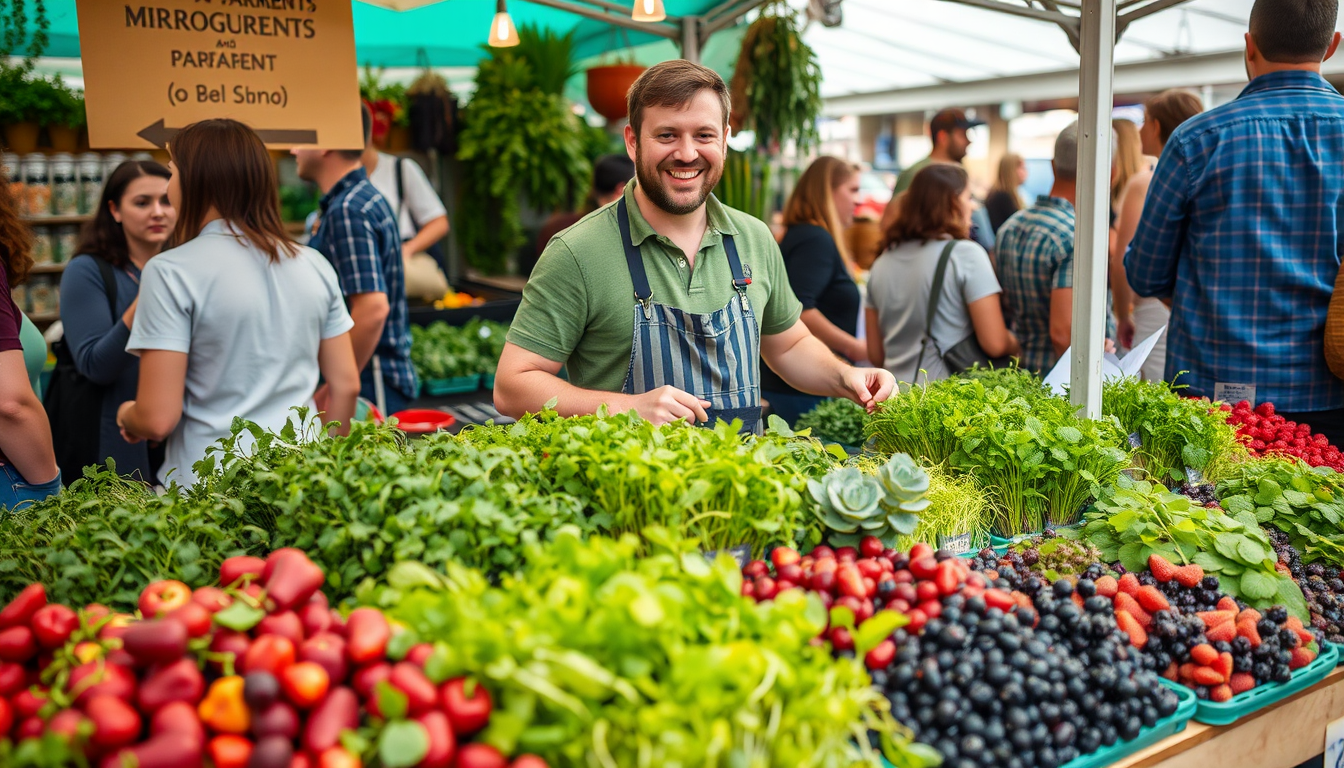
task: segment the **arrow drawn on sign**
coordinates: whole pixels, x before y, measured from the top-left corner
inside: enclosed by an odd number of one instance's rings
[[[254,131],[265,144],[317,144],[317,131],[301,129],[258,129]],[[153,144],[160,149],[164,148],[167,144],[181,129],[166,127],[164,119],[160,119],[138,132],[137,136]]]

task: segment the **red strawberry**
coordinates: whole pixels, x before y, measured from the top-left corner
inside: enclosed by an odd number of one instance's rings
[[[1148,638],[1146,631],[1140,623],[1130,614],[1126,611],[1119,609],[1116,613],[1117,624],[1121,630],[1125,631],[1129,638],[1132,645],[1137,648],[1142,648],[1147,644]]]
[[[1164,583],[1172,580],[1176,574],[1176,566],[1159,554],[1154,553],[1150,555],[1148,563],[1149,569],[1157,580]]]
[[[1178,677],[1178,671],[1179,673],[1178,665],[1174,661],[1169,664],[1167,669],[1163,672],[1161,676],[1169,680],[1176,681]]]
[[[1262,618],[1262,614],[1254,608],[1246,608],[1238,613],[1237,617],[1237,621],[1242,621],[1249,617],[1254,621],[1257,622]],[[1290,616],[1288,621],[1289,625],[1295,620],[1295,617]],[[1300,627],[1300,621],[1298,623]]]
[[[1194,663],[1203,666],[1209,666],[1219,659],[1218,651],[1212,645],[1206,644],[1199,644],[1190,649],[1190,656]]]
[[[1113,598],[1118,592],[1119,588],[1116,578],[1108,574],[1096,579],[1095,584],[1096,594],[1109,598]]]
[[[1137,576],[1132,573],[1126,573],[1118,580],[1118,591],[1132,596],[1136,593],[1140,585]]]
[[[1233,695],[1231,687],[1226,684],[1219,684],[1210,691],[1210,700],[1217,703],[1225,702],[1231,699]]]
[[[1234,663],[1232,655],[1227,652],[1219,653],[1218,659],[1209,666],[1216,671],[1222,676],[1224,680],[1228,680],[1233,673],[1234,669]]]
[[[1297,616],[1290,615],[1284,623],[1282,627],[1295,630],[1303,630],[1305,628],[1301,620]]]
[[[1219,685],[1226,682],[1226,678],[1217,671],[1210,667],[1199,666],[1194,669],[1192,675],[1192,679],[1197,685],[1214,686]]]
[[[1298,647],[1292,651],[1292,655],[1289,664],[1289,669],[1297,669],[1306,666],[1315,660],[1316,654],[1312,651],[1304,647]]]
[[[1206,611],[1195,614],[1204,622],[1206,627],[1211,628],[1223,624],[1232,624],[1236,617],[1235,613],[1224,611]]]
[[[1081,595],[1075,591],[1071,596],[1071,600],[1078,608],[1083,609],[1084,607],[1084,601]]]
[[[1126,612],[1140,623],[1145,628],[1151,626],[1152,620],[1151,614],[1144,610],[1144,609],[1135,598],[1128,594],[1122,592],[1116,595],[1114,602],[1114,606],[1117,614],[1122,611]]]
[[[1232,694],[1236,695],[1256,687],[1256,682],[1252,675],[1244,672],[1240,672],[1232,675],[1229,681],[1229,686]]]
[[[1256,620],[1247,617],[1238,620],[1236,623],[1236,630],[1238,636],[1247,638],[1252,648],[1260,647],[1262,640],[1258,631]]]
[[[1221,642],[1230,642],[1236,638],[1236,630],[1234,624],[1230,621],[1208,628],[1205,634],[1208,641],[1212,643]]]
[[[1234,598],[1225,595],[1217,602],[1217,610],[1237,612],[1241,610],[1240,607]]]
[[[1201,566],[1194,564],[1190,564],[1176,569],[1175,578],[1182,585],[1189,588],[1193,588],[1199,586],[1205,575]]]
[[[1294,630],[1297,634],[1300,640],[1300,645],[1305,646],[1309,645],[1315,641],[1315,637],[1310,631],[1302,629]]]
[[[1154,613],[1161,610],[1170,610],[1170,605],[1168,600],[1165,596],[1157,587],[1149,585],[1140,587],[1134,597],[1143,608],[1148,611]]]
[[[1180,664],[1178,671],[1178,681],[1184,683],[1189,683],[1192,679],[1194,671],[1200,667],[1191,663]]]

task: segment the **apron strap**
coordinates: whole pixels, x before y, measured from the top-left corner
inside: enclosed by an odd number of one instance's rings
[[[642,304],[646,304],[652,296],[652,292],[643,263],[642,256],[638,247],[631,243],[630,224],[628,210],[623,196],[618,205],[617,211],[620,233],[629,271],[634,287],[635,299]]]
[[[752,282],[750,278],[744,276],[744,271],[738,255],[733,236],[724,233],[722,242],[726,252],[733,277],[733,285],[737,290],[742,291]]]

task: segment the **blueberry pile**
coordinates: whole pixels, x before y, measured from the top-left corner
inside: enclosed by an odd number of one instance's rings
[[[1188,588],[1177,581],[1159,582],[1149,570],[1137,573],[1140,584],[1157,586],[1164,594],[1173,607],[1180,609],[1182,613],[1190,613],[1216,610],[1219,601],[1223,596],[1220,592],[1220,585],[1216,576],[1205,576],[1198,586]]]
[[[1194,485],[1188,482],[1182,482],[1176,492],[1189,498],[1193,501],[1206,507],[1211,508],[1219,506],[1215,493],[1215,486],[1209,483]]]
[[[1008,768],[1054,768],[1079,756],[1137,736],[1141,730],[1174,713],[1179,701],[1174,693],[1161,685],[1149,662],[1129,646],[1127,636],[1117,628],[1110,601],[1089,590],[1085,579],[1078,594],[1085,599],[1082,609],[1073,601],[1074,587],[1067,580],[1036,590],[1034,611],[1016,606],[1008,612],[988,607],[983,597],[945,597],[941,616],[929,620],[919,636],[896,631],[897,653],[889,667],[872,671],[874,683],[886,692],[896,718],[911,727],[919,741],[932,745],[942,753],[947,767],[1004,766]]]
[[[1344,644],[1344,575],[1338,567],[1319,563],[1302,565],[1300,554],[1290,543],[1288,535],[1275,528],[1267,527],[1266,531],[1282,565],[1287,567],[1293,579],[1297,581],[1302,590],[1310,611],[1312,627],[1319,631],[1331,643]]]

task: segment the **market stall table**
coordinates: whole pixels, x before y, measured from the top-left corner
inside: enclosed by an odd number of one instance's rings
[[[1327,725],[1344,716],[1344,668],[1339,668],[1315,686],[1248,716],[1229,726],[1211,726],[1191,721],[1185,730],[1113,764],[1113,768],[1207,768],[1211,766],[1241,766],[1254,765],[1258,768],[1291,768],[1322,753]]]

